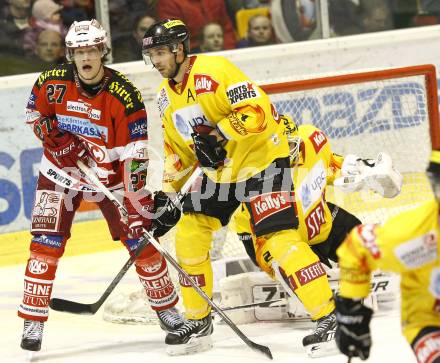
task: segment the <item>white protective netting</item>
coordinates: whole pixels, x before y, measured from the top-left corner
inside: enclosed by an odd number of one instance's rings
[[[352,74],[348,76],[340,76],[268,85],[264,87],[279,113],[287,113],[299,124],[312,124],[324,131],[330,140],[333,150],[342,155],[352,153],[364,158],[375,158],[379,152],[385,151],[392,157],[394,164],[404,177],[404,182],[401,194],[393,199],[384,199],[372,192],[364,191],[346,194],[329,187],[326,193],[327,200],[335,203],[358,216],[364,222],[380,222],[401,211],[415,206],[433,197],[425,172],[432,146],[438,139],[438,131],[434,125],[438,124],[438,112],[435,73],[431,66],[420,67]],[[108,320],[122,322],[135,320],[144,322],[153,321],[155,316],[148,312],[147,302],[140,303],[135,298],[142,293],[135,293],[125,296],[114,296],[105,306],[104,317]],[[233,231],[234,227],[230,226],[217,240],[226,240],[221,253],[227,261],[245,255],[244,249]],[[215,288],[220,278],[225,276],[225,264],[220,261],[214,263]],[[174,253],[173,232],[172,230],[161,242],[170,251]],[[173,279],[178,286],[178,277],[174,274]]]

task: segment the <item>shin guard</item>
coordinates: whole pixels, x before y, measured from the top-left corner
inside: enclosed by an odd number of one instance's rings
[[[318,258],[313,252],[308,244],[301,241],[296,231],[292,230],[286,230],[267,235],[264,244],[257,255],[260,258],[259,265],[268,265],[277,270],[275,274],[279,279],[283,279],[283,285],[291,288],[289,290],[297,296],[311,316],[312,320],[317,320],[331,313],[335,308],[331,289],[325,271]]]
[[[145,289],[151,308],[156,311],[168,309],[174,306],[178,301],[178,296],[170,276],[166,262],[162,255],[150,244],[146,246],[140,257],[135,262],[137,273],[141,282]]]
[[[18,316],[25,319],[43,322],[48,319],[49,309],[49,303],[58,262],[58,257],[54,257],[32,251],[26,267],[24,282],[24,289],[23,300],[18,309]]]

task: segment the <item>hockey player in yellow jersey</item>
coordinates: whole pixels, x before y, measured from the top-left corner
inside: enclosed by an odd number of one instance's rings
[[[330,267],[329,259],[336,262],[336,249],[343,240],[348,232],[355,226],[361,223],[359,219],[332,203],[328,203],[325,198],[325,190],[328,184],[332,184],[336,177],[340,176],[340,171],[344,158],[332,152],[331,145],[325,134],[313,125],[302,125],[297,128],[291,118],[283,115],[281,117],[285,124],[290,126],[285,129],[291,144],[291,158],[292,174],[295,187],[295,200],[297,216],[299,221],[298,230],[302,239],[308,243],[319,257],[321,261]],[[251,217],[245,208],[241,208],[240,212],[234,214],[235,226],[239,239],[243,241],[249,255],[258,265],[273,275],[271,267],[267,266],[261,253],[257,248],[257,257],[254,251],[256,246],[251,245],[253,240],[255,242],[249,221]],[[336,218],[336,228],[332,227]],[[331,231],[333,234],[330,238]]]
[[[380,164],[386,161],[390,163],[391,159],[385,154],[381,153],[381,161],[373,160],[363,160],[356,156],[351,154],[345,158],[333,152],[329,141],[324,133],[312,125],[302,125],[297,128],[290,116],[280,116],[285,126],[285,132],[289,141],[290,149],[290,159],[295,190],[295,200],[297,216],[299,221],[298,230],[303,241],[307,242],[323,263],[331,267],[329,260],[337,262],[336,250],[351,230],[357,225],[361,224],[360,220],[342,208],[326,201],[325,194],[327,185],[335,183],[345,190],[357,190],[363,187],[367,187],[387,197],[393,197],[400,191],[401,183],[400,174],[393,169],[391,164],[388,164],[386,184],[366,185],[364,177],[376,175],[374,171],[385,169]],[[234,214],[235,227],[239,238],[243,243],[248,254],[254,263],[280,282],[284,289],[291,294],[295,293],[294,284],[289,284],[284,275],[265,260],[266,250],[263,241],[255,238],[249,222],[250,218],[249,214],[245,208],[241,208],[240,212]],[[313,335],[304,338],[303,344],[311,356],[318,356],[334,352],[336,347],[325,338],[331,339],[334,335],[334,330],[327,330],[327,335],[323,337],[323,331],[319,328],[320,320]],[[314,300],[312,296],[306,295],[299,298],[309,312],[313,312],[318,302]],[[349,177],[357,176],[356,181]],[[316,317],[311,313],[312,319]],[[316,344],[319,340],[324,342]]]
[[[339,324],[336,335],[337,344],[342,353],[350,357],[359,357],[363,360],[368,359],[371,345],[369,323],[373,312],[361,303],[361,299],[369,294],[371,273],[376,269],[398,273],[401,277],[401,318],[403,334],[412,348],[419,363],[440,363],[440,274],[439,211],[440,189],[440,151],[435,150],[432,154],[428,172],[436,199],[426,202],[418,207],[400,214],[388,220],[382,225],[370,224],[360,225],[353,230],[337,251],[341,271],[339,296],[337,298],[337,317]]]
[[[362,159],[352,153],[344,157],[333,152],[329,141],[323,131],[310,124],[297,127],[293,120],[287,115],[280,115],[289,142],[291,170],[295,188],[295,198],[296,210],[299,223],[298,230],[302,239],[308,243],[323,262],[330,267],[329,259],[337,262],[336,249],[353,227],[361,223],[359,219],[335,204],[326,201],[326,188],[330,183],[347,192],[355,191],[365,188],[375,192],[386,198],[392,198],[400,192],[402,181],[401,175],[393,168],[391,159],[386,153],[380,152],[376,159]],[[234,219],[239,239],[243,241],[256,240],[246,236],[252,233],[249,222],[250,216],[245,208],[241,208],[241,212],[234,214]],[[252,255],[253,246],[249,246],[245,244],[248,254]]]
[[[318,258],[301,238],[297,230],[298,222],[294,209],[293,188],[289,164],[289,147],[280,118],[266,94],[238,68],[223,57],[202,55],[188,56],[189,42],[187,26],[180,20],[163,20],[151,26],[143,38],[143,56],[147,63],[151,62],[164,78],[158,89],[158,104],[164,130],[165,166],[163,188],[165,192],[178,191],[198,161],[201,165],[205,174],[198,188],[194,187],[183,203],[183,213],[176,230],[176,254],[181,267],[194,278],[208,296],[212,296],[213,277],[209,253],[212,232],[227,224],[232,214],[243,201],[250,214],[252,226],[257,238],[263,240],[267,250],[267,260],[276,262],[290,281],[296,285],[296,295],[309,296],[316,302],[313,316],[317,319],[327,316],[331,325],[335,324],[333,297]],[[169,354],[184,354],[209,349],[212,345],[211,336],[213,329],[209,306],[189,285],[187,281],[181,279],[181,291],[187,322],[183,327],[167,335],[165,342]]]

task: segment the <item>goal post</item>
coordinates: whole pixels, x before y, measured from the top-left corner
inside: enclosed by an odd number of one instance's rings
[[[278,113],[288,113],[297,124],[312,124],[324,131],[330,141],[333,151],[343,155],[350,153],[355,154],[363,158],[375,158],[379,152],[387,152],[392,158],[394,164],[404,177],[404,181],[401,193],[393,199],[385,199],[370,191],[363,191],[347,194],[329,186],[326,191],[326,199],[354,214],[363,222],[374,223],[382,222],[391,216],[407,209],[412,208],[433,197],[426,172],[432,148],[440,148],[440,131],[436,71],[434,65],[420,65],[416,66],[359,72],[283,82],[272,82],[268,80],[260,87],[268,94]],[[133,293],[125,297],[117,296],[105,306],[104,316],[108,320],[120,322],[150,322],[155,320],[155,315],[148,311],[146,299],[139,301],[143,293]],[[242,260],[245,256],[245,250],[235,234],[233,223],[230,223],[225,239],[222,254],[224,258],[214,264],[215,286],[220,286],[219,279],[225,276],[227,269],[223,266],[237,259],[238,265],[243,266]],[[174,231],[172,230],[161,241],[170,252],[174,253]],[[177,276],[172,276],[177,287],[179,282]],[[213,240],[217,242],[218,237],[213,234]]]

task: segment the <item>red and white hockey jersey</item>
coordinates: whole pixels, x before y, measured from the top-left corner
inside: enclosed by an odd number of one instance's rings
[[[34,85],[27,105],[26,122],[31,125],[41,117],[56,117],[58,121],[58,128],[63,131],[71,132],[84,141],[93,160],[90,165],[101,181],[111,189],[118,189],[123,187],[124,169],[124,161],[128,159],[148,160],[147,141],[148,137],[147,126],[147,116],[142,97],[138,89],[122,74],[105,66],[105,73],[101,90],[94,96],[88,95],[82,88],[73,64],[63,64],[41,73]],[[45,149],[39,171],[46,177],[62,187],[83,191],[94,190],[92,186],[56,166],[49,152]]]

